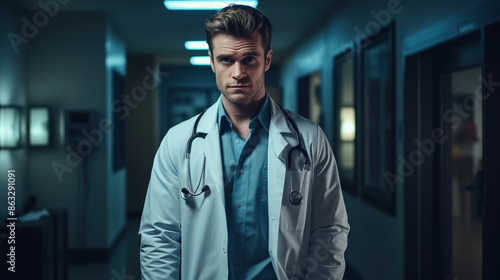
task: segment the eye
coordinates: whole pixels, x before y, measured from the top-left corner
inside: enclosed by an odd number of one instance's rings
[[[251,62],[255,61],[255,57],[251,56],[245,58],[245,62]]]
[[[220,62],[224,64],[228,64],[232,62],[232,61],[233,60],[228,57],[223,57],[225,58],[221,58],[220,61]]]

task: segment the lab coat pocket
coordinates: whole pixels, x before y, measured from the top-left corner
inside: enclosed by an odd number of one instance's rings
[[[305,205],[294,205],[289,203],[288,198],[284,204],[282,205],[280,221],[280,228],[283,230],[300,230],[304,229],[305,225],[307,211]]]

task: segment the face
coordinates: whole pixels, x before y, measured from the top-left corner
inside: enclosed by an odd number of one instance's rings
[[[271,63],[272,49],[265,54],[264,49],[261,43],[261,35],[256,31],[244,38],[237,38],[227,34],[219,33],[214,36],[212,42],[213,49],[209,54],[211,58],[211,66],[216,76],[216,81],[218,88],[221,92],[224,103],[230,102],[236,105],[251,105],[265,97],[264,75],[269,68]]]

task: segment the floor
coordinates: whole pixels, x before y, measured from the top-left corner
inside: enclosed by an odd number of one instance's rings
[[[110,259],[106,262],[89,263],[79,264],[70,264],[68,267],[68,280],[141,280],[139,258],[139,252],[140,238],[138,234],[137,234],[140,221],[137,217],[136,219],[129,219],[124,235],[120,239]]]

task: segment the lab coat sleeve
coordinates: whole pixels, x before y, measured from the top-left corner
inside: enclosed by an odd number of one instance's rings
[[[317,145],[312,160],[314,167],[313,200],[311,218],[311,230],[308,251],[308,271],[306,279],[329,279],[342,280],[345,267],[344,253],[347,246],[347,238],[350,227],[348,223],[336,162],[327,138],[321,128],[317,125]]]
[[[141,235],[140,256],[142,279],[146,280],[165,279],[179,279],[180,271],[180,256],[181,242],[179,200],[180,195],[177,188],[178,176],[176,161],[178,152],[174,145],[169,140],[171,136],[168,133],[156,154],[154,161],[143,212],[141,222],[139,233]]]

